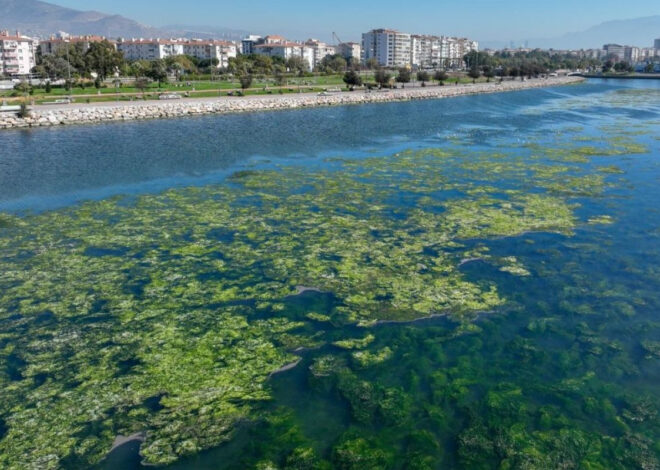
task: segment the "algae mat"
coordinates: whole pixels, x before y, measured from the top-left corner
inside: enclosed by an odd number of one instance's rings
[[[313,163],[256,165],[233,173],[222,182],[167,190],[160,193],[113,197],[34,214],[0,215],[0,361],[0,464],[6,468],[85,468],[104,463],[116,436],[143,435],[139,452],[142,463],[197,468],[659,468],[660,428],[658,421],[659,299],[658,244],[660,218],[652,200],[658,193],[658,116],[646,115],[605,116],[576,126],[556,125],[529,132],[523,140],[493,133],[486,146],[473,143],[474,128],[434,146],[419,145],[361,158],[331,157]],[[640,109],[640,103],[660,102],[655,92],[606,92],[599,106],[609,109]]]

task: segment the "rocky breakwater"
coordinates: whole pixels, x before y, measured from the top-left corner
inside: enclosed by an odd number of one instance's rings
[[[581,77],[558,77],[560,78],[537,79],[522,81],[511,81],[464,85],[429,86],[381,91],[357,91],[319,95],[310,93],[304,94],[291,94],[255,95],[243,97],[227,97],[192,99],[169,101],[152,101],[62,105],[50,107],[44,105],[32,107],[30,117],[22,118],[12,115],[0,115],[0,129],[21,128],[119,121],[169,118],[199,115],[290,109],[306,107],[327,106],[442,98],[473,94],[492,93],[570,84],[582,81]]]

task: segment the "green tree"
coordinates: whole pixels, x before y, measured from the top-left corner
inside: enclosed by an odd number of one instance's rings
[[[66,59],[55,55],[48,55],[42,58],[41,64],[33,68],[32,72],[36,74],[41,78],[49,78],[55,80],[67,78],[69,75],[74,76],[76,75],[76,71],[69,63]]]
[[[217,58],[207,59],[203,61],[198,60],[190,56],[184,55],[178,55],[174,56],[170,56],[164,60],[168,69],[178,77],[184,73],[196,73],[198,70],[198,66],[202,67],[202,62],[204,62],[206,67],[208,67],[214,64],[217,65],[219,62]]]
[[[409,83],[411,81],[412,75],[410,70],[406,67],[403,67],[398,70],[398,73],[396,77],[396,81],[402,84],[403,87],[405,87],[405,83]]]
[[[145,77],[147,73],[151,66],[150,62],[145,60],[138,60],[130,63],[130,72],[133,77],[137,80],[142,77]]]
[[[347,62],[345,58],[340,55],[336,54],[334,55],[330,55],[323,58],[319,66],[320,70],[327,73],[337,73],[345,71],[347,67]]]
[[[165,63],[162,59],[151,61],[151,67],[145,72],[145,76],[153,80],[158,82],[159,88],[162,84],[162,83],[167,81],[167,68]]]
[[[251,87],[253,80],[253,79],[252,75],[248,74],[247,75],[243,75],[239,78],[239,82],[242,90],[245,90]]]
[[[27,81],[23,80],[14,86],[14,90],[15,90],[22,94],[26,94],[30,92],[31,88],[30,84]]]
[[[301,75],[309,69],[309,65],[307,61],[303,57],[297,56],[291,56],[286,62],[288,69],[292,72],[297,73]]]
[[[144,77],[141,77],[136,79],[135,84],[135,86],[143,95],[145,91],[148,88],[150,83],[148,79]]]
[[[120,67],[124,61],[122,53],[117,51],[113,45],[106,40],[99,42],[94,42],[90,43],[89,48],[85,54],[85,61],[87,70],[96,72],[98,77],[103,81],[110,75],[114,74]]]
[[[655,69],[655,64],[652,62],[648,62],[650,63],[647,63],[644,69],[644,72],[649,73],[653,73]]]
[[[377,59],[372,57],[366,61],[366,67],[370,70],[374,70],[378,69],[380,65],[379,64]]]
[[[276,69],[273,77],[274,81],[277,86],[282,86],[285,84],[286,78],[284,74],[278,69]]]
[[[434,75],[434,79],[440,83],[440,85],[444,85],[444,80],[445,82],[448,78],[448,74],[443,70],[437,70]]]
[[[358,72],[354,70],[348,70],[344,75],[343,80],[352,91],[353,87],[362,85],[362,79]]]
[[[481,75],[481,74],[480,70],[476,67],[473,67],[469,70],[468,75],[469,77],[473,79],[473,83],[476,83],[476,79],[478,79]]]
[[[388,86],[391,79],[391,75],[385,70],[383,69],[379,69],[375,71],[374,76],[374,81],[381,86]]]
[[[70,64],[72,71],[72,75],[84,76],[88,76],[89,72],[82,43],[77,43],[73,44],[69,43],[64,43],[56,52],[55,57],[60,58],[68,64]],[[44,59],[50,56],[45,56]]]
[[[487,82],[490,82],[491,79],[495,77],[495,72],[492,66],[484,66],[483,71],[485,77],[487,78]]]
[[[253,74],[261,74],[270,75],[273,71],[273,61],[271,57],[261,54],[257,54],[252,57],[250,61],[249,71]]]
[[[428,72],[424,71],[421,71],[417,73],[417,80],[423,83],[422,84],[429,81],[430,79],[430,75]]]
[[[614,66],[614,70],[617,72],[631,72],[634,70],[632,66],[627,62],[623,61],[619,62],[617,62]]]

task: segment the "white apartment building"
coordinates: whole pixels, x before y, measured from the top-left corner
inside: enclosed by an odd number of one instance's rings
[[[652,48],[641,48],[639,52],[639,61],[646,61],[653,60],[659,57],[660,55],[660,49]]]
[[[377,29],[362,34],[362,57],[364,62],[374,58],[377,60],[379,65],[387,67],[403,67],[411,64],[411,35],[407,33],[402,33],[394,30],[384,29]]]
[[[133,39],[129,40],[120,40],[117,44],[117,50],[123,53],[125,59],[130,60],[153,60],[164,59],[168,57],[184,54],[184,42],[175,40],[151,39]]]
[[[351,42],[341,43],[337,46],[337,53],[344,57],[347,60],[354,59],[360,61],[362,57],[362,48],[359,43]]]
[[[36,64],[35,57],[36,42],[34,39],[21,35],[18,31],[13,35],[6,31],[0,31],[0,75],[16,76],[23,75],[28,75]]]
[[[183,53],[203,60],[208,59],[218,59],[218,68],[224,68],[229,66],[229,58],[235,58],[237,55],[237,46],[233,43],[227,41],[209,40],[191,40],[183,43]]]
[[[302,57],[307,64],[307,67],[309,71],[313,70],[314,58],[315,53],[313,48],[300,43],[289,42],[278,36],[276,40],[271,36],[266,36],[267,41],[265,43],[254,46],[254,53],[266,55],[272,57],[279,57],[285,60],[287,60],[292,57]],[[270,42],[267,38],[271,38]]]
[[[311,48],[313,56],[312,61],[312,70],[318,67],[323,59],[328,56],[335,55],[337,51],[336,47],[327,44],[316,39],[309,39],[305,42],[305,46]]]
[[[472,51],[478,51],[478,43],[466,38],[426,35],[413,35],[390,30],[378,29],[363,34],[363,62],[376,57],[380,66],[392,67],[411,66],[424,68],[447,67],[462,67],[464,55]]]
[[[87,51],[92,43],[105,41],[106,37],[89,35],[85,36],[71,36],[68,35],[64,36],[52,36],[48,39],[40,41],[39,46],[39,50],[43,56],[57,54],[58,51],[63,48],[65,44],[81,44],[83,53]],[[108,41],[110,44],[116,45],[114,41]]]

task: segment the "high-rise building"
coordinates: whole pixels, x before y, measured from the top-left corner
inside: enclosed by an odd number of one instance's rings
[[[607,44],[603,46],[606,56],[608,56],[618,61],[623,61],[625,56],[625,46],[620,45],[616,44]]]
[[[478,50],[478,43],[469,39],[443,36],[408,34],[390,30],[378,29],[363,34],[363,62],[375,57],[380,66],[397,67],[410,65],[416,67],[426,68],[437,67],[461,67],[463,63],[463,57],[470,52]]]
[[[17,31],[13,35],[6,31],[0,31],[0,75],[15,76],[28,75],[35,66],[35,56],[36,40],[22,35]]]
[[[656,39],[655,38],[654,45],[654,49],[660,49],[660,38]]]
[[[411,65],[411,35],[409,34],[387,29],[376,29],[362,34],[362,49],[363,61],[368,61],[373,58],[376,59],[379,65],[389,67],[399,67]]]

